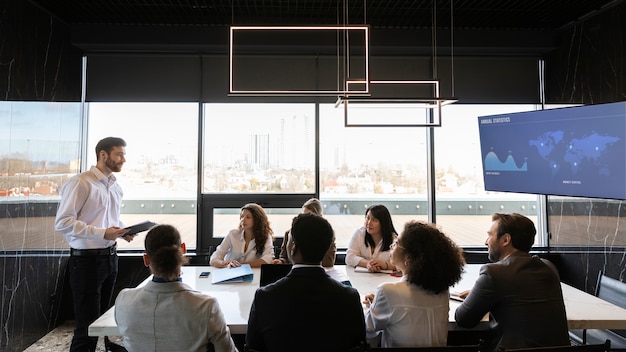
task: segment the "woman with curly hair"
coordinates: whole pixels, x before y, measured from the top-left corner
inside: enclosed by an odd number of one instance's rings
[[[250,203],[243,206],[240,213],[240,222],[238,228],[230,231],[224,238],[210,258],[210,265],[221,268],[228,267],[237,267],[243,264],[248,264],[252,267],[259,267],[263,264],[268,264],[272,263],[273,257],[273,245],[272,230],[267,215],[262,207],[254,203]]]
[[[465,262],[461,249],[448,237],[432,224],[415,221],[406,223],[403,231],[391,246],[391,262],[404,274],[399,282],[380,284],[375,293],[366,295],[364,303],[371,305],[365,315],[366,329],[368,339],[373,339],[382,332],[381,347],[401,347],[446,346],[447,342],[449,311],[449,288],[460,280]]]
[[[390,261],[390,246],[397,236],[397,233],[393,225],[389,210],[383,204],[378,204],[370,206],[366,209],[364,226],[357,229],[353,234],[349,242],[346,254],[345,261],[347,265],[365,267],[371,272],[379,272],[382,270],[396,270],[396,267]]]

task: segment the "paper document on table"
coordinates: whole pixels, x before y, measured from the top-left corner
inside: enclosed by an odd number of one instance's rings
[[[355,272],[375,273],[383,273],[388,274],[392,274],[395,272],[392,270],[382,270],[378,272],[371,272],[365,267],[361,267],[357,266],[356,268],[355,266]]]
[[[249,264],[242,264],[241,266],[237,267],[226,268],[214,270],[212,272],[212,284],[226,283],[239,282],[251,282],[253,279],[253,272]]]
[[[332,268],[330,269],[326,269],[326,273],[333,279],[347,286],[352,287],[352,285],[347,276],[342,272],[336,269]]]

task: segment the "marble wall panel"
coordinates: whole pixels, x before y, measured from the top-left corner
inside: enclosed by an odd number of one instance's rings
[[[80,101],[81,91],[82,52],[77,48],[71,45],[69,27],[51,15],[42,11],[27,1],[15,0],[0,1],[0,99],[18,101]]]
[[[558,48],[545,57],[545,65],[546,87],[545,91],[547,103],[574,103],[593,104],[622,101],[626,99],[626,62],[624,42],[626,34],[626,2],[614,2],[617,3],[583,21],[577,22],[566,28],[562,29],[557,38]]]
[[[66,277],[67,256],[53,255],[33,255],[25,253],[15,253],[15,255],[0,255],[0,271],[3,281],[2,291],[0,295],[1,302],[0,311],[0,351],[22,351],[24,347],[28,346],[58,325],[58,320],[63,319],[61,308]]]
[[[550,248],[553,253],[557,253],[560,259],[559,268],[563,281],[567,282],[590,293],[594,293],[598,274],[601,270],[607,275],[624,282],[626,278],[626,203],[618,200],[565,198],[554,197],[548,200],[548,224],[550,235]]]

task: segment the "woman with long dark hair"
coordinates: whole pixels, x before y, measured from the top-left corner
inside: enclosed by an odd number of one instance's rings
[[[365,224],[354,232],[349,242],[345,260],[346,264],[356,267],[365,267],[371,272],[378,272],[382,270],[395,270],[396,268],[390,261],[390,246],[397,236],[397,233],[393,225],[389,210],[383,204],[377,204],[367,208],[365,214]]]
[[[240,222],[238,228],[230,231],[224,238],[210,258],[210,265],[221,268],[228,267],[237,267],[243,264],[248,264],[252,267],[259,267],[263,264],[268,264],[272,263],[273,257],[273,245],[272,230],[266,213],[261,206],[253,203],[248,203],[241,208],[240,217]]]

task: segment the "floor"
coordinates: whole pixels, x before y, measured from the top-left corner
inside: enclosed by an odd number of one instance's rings
[[[69,351],[71,340],[73,335],[74,321],[68,321],[58,327],[24,350],[24,352],[39,352],[43,351],[50,352],[64,352]],[[96,352],[106,352],[104,346],[104,338],[99,338]],[[110,337],[112,342],[123,345],[123,341],[118,337]]]

